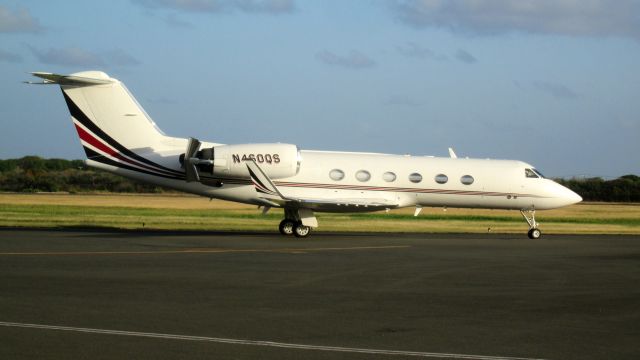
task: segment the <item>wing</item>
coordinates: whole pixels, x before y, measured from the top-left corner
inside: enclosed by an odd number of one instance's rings
[[[387,209],[398,207],[399,203],[382,198],[316,198],[290,197],[284,196],[273,182],[253,160],[249,160],[245,162],[248,168],[251,179],[259,196],[267,205],[284,207],[305,208],[321,211],[354,212],[357,211],[371,211]]]

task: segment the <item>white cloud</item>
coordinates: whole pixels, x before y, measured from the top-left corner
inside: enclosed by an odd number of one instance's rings
[[[165,8],[188,12],[200,12],[211,13],[230,12],[237,11],[249,13],[259,13],[274,14],[289,13],[295,11],[295,6],[293,0],[131,0],[135,3],[148,8]]]
[[[384,103],[388,105],[396,105],[400,106],[413,107],[422,105],[422,103],[416,101],[409,97],[405,95],[391,95],[386,99]]]
[[[47,50],[42,50],[31,48],[31,50],[35,57],[42,63],[47,64],[69,66],[104,66],[105,64],[98,55],[79,48],[72,47],[70,48],[50,48]]]
[[[477,60],[473,55],[466,51],[459,48],[455,54],[456,59],[462,62],[467,64],[471,64],[477,62]]]
[[[512,32],[520,32],[577,36],[616,36],[640,39],[640,1],[636,0],[506,0],[394,0],[391,6],[396,17],[401,21],[411,26],[443,28],[458,32],[470,34],[488,35]]]
[[[18,54],[17,54],[0,49],[0,61],[2,62],[17,63],[22,62],[23,58]]]
[[[38,20],[33,18],[27,10],[21,9],[13,12],[0,4],[0,33],[34,33],[41,32],[43,29]]]
[[[368,68],[376,65],[375,61],[363,54],[357,51],[353,50],[347,55],[344,56],[336,54],[327,50],[323,50],[316,54],[316,59],[326,64],[331,65],[335,65],[355,69]]]
[[[424,59],[428,59],[440,61],[445,61],[449,59],[446,55],[440,54],[428,48],[422,46],[413,42],[408,42],[405,44],[396,46],[396,50],[402,55],[407,57]]]
[[[546,82],[533,82],[532,84],[533,88],[537,90],[548,94],[552,96],[557,98],[568,99],[574,99],[579,97],[579,94],[578,94],[567,86],[558,83]]]
[[[118,66],[127,66],[138,65],[141,63],[137,59],[132,56],[121,49],[114,49],[101,53],[102,57],[110,64]]]
[[[178,28],[191,28],[194,26],[190,22],[183,20],[177,16],[178,15],[172,13],[168,15],[165,19],[165,23],[171,27]]]
[[[92,52],[77,47],[57,48],[50,48],[46,50],[42,50],[30,47],[33,54],[40,62],[46,64],[76,67],[93,67],[116,66],[129,66],[139,64],[139,61],[121,49],[116,49],[100,52]]]

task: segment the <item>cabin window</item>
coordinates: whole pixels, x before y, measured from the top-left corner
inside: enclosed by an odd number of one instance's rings
[[[369,180],[371,178],[371,174],[368,171],[364,170],[359,170],[356,174],[356,179],[361,182],[365,182]]]
[[[392,182],[396,180],[396,174],[392,172],[385,172],[382,177],[383,177],[383,180],[387,182]]]
[[[444,184],[448,182],[448,177],[446,175],[442,174],[439,174],[435,176],[435,181],[440,184]]]
[[[334,169],[330,171],[329,175],[331,179],[335,181],[339,181],[343,179],[345,175],[343,171],[339,169]]]
[[[539,178],[539,176],[531,169],[527,168],[526,170],[525,168],[525,176],[528,178]]]
[[[420,183],[422,180],[422,175],[421,175],[418,173],[413,173],[409,175],[409,180],[414,183]]]
[[[474,180],[474,179],[472,176],[468,175],[463,175],[460,180],[462,184],[466,185],[470,185],[473,184]]]

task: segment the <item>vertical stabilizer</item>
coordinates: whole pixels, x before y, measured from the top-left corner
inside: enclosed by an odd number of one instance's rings
[[[72,117],[86,126],[91,126],[90,122],[107,135],[124,147],[132,150],[142,148],[156,147],[164,136],[155,124],[121,82],[116,79],[111,78],[103,72],[84,72],[71,75],[76,78],[84,78],[107,81],[101,84],[81,84],[76,83],[66,84],[60,84]]]
[[[74,125],[88,158],[110,165],[155,175],[176,178],[183,178],[183,172],[159,164],[148,158],[162,149],[163,140],[167,138],[159,129],[121,82],[100,71],[88,71],[67,75],[62,75],[47,73],[31,73],[45,80],[40,84],[56,84],[60,85]]]

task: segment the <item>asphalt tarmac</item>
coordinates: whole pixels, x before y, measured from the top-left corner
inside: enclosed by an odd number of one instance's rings
[[[200,233],[81,231],[45,231],[0,229],[0,359],[399,359],[410,358],[499,359],[640,359],[640,236],[608,236],[546,235],[540,240],[529,240],[526,235],[358,234],[315,234],[304,240],[266,233]]]

